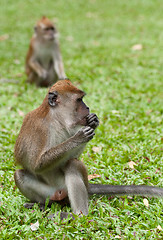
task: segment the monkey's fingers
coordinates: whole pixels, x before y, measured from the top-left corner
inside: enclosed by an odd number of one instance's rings
[[[99,124],[99,122],[98,118],[96,114],[93,113],[87,116],[87,122],[89,126],[95,129]]]
[[[92,135],[94,133],[94,129],[89,126],[84,129],[84,134],[85,136]]]
[[[84,131],[84,134],[87,140],[91,140],[94,136],[95,134],[94,129],[89,126],[90,127],[86,127]]]
[[[92,121],[94,122],[89,123],[89,126],[93,128],[95,128],[100,124],[96,121]]]
[[[82,128],[76,133],[75,137],[75,141],[78,142],[83,143],[87,142],[92,139],[95,134],[94,131],[94,129],[89,126],[86,126]]]
[[[94,113],[92,113],[87,116],[87,121],[93,120],[97,119],[95,120],[98,120],[98,118],[96,114]]]

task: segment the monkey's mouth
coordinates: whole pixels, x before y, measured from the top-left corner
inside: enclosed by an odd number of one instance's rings
[[[55,40],[53,39],[55,38],[54,35],[50,36],[46,36],[45,39],[49,41]]]
[[[89,115],[86,115],[86,116],[79,120],[79,121],[82,126],[86,126],[87,124],[87,116]]]

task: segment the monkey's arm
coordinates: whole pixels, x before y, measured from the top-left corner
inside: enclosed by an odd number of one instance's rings
[[[135,195],[148,196],[159,197],[163,197],[163,188],[156,187],[143,185],[109,185],[93,184],[89,184],[89,186],[88,191],[89,195],[97,194],[98,195]]]
[[[87,126],[81,129],[73,136],[64,142],[48,150],[41,154],[41,155],[37,160],[34,167],[34,171],[37,173],[39,173],[47,170],[50,169],[56,165],[56,166],[61,164],[62,162],[62,157],[69,151],[91,140],[95,134],[93,129],[91,127]]]
[[[66,78],[66,75],[64,71],[64,67],[61,54],[59,47],[59,44],[58,44],[55,50],[53,55],[54,67],[56,73],[59,79],[64,80],[62,79]]]
[[[45,79],[47,76],[47,72],[40,64],[37,60],[36,58],[32,57],[30,58],[28,63],[32,70],[37,73],[37,75],[41,78]]]

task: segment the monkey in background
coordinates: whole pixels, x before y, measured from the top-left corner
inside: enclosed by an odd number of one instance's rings
[[[28,50],[26,58],[25,70],[28,77],[28,82],[33,83],[40,87],[46,87],[50,86],[55,83],[58,79],[64,79],[66,76],[64,71],[64,67],[62,59],[61,52],[59,46],[58,33],[55,26],[54,25],[47,17],[43,16],[37,23],[34,29],[35,32],[30,42],[29,50]]]
[[[51,201],[60,201],[68,197],[72,209],[75,214],[88,214],[88,195],[94,194],[117,195],[141,195],[158,196],[163,197],[163,188],[142,185],[138,186],[133,185],[129,186],[89,184],[87,170],[83,162],[78,160],[79,157],[86,145],[95,135],[95,130],[99,124],[98,118],[95,113],[90,113],[89,109],[83,101],[85,93],[77,88],[68,80],[60,80],[51,87],[41,105],[36,109],[26,115],[15,145],[15,158],[17,163],[21,165],[23,169],[17,170],[14,176],[16,184],[22,194],[33,202],[37,202],[44,204],[47,198]]]

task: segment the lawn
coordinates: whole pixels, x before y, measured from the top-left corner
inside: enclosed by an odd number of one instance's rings
[[[37,88],[26,83],[26,76],[24,72],[24,61],[35,22],[44,14],[55,22],[60,33],[60,44],[65,67],[65,71],[74,84],[86,92],[85,102],[90,106],[91,112],[95,112],[99,116],[100,124],[92,141],[90,141],[81,157],[88,169],[89,174],[97,174],[101,176],[91,180],[91,183],[114,184],[145,184],[163,187],[163,159],[162,155],[163,147],[163,83],[162,79],[163,73],[162,51],[163,2],[159,0],[76,0],[45,0],[29,0],[24,1],[0,0],[0,17],[0,134],[0,239],[89,239],[163,239],[163,200],[158,198],[138,197],[118,197],[94,196],[89,199],[89,216],[78,218],[74,221],[65,220],[61,221],[57,216],[55,220],[47,219],[48,215],[61,210],[60,206],[56,204],[42,212],[36,203],[32,210],[25,209],[23,205],[27,200],[15,186],[13,175],[15,170],[20,167],[14,164],[13,148],[25,114],[39,106],[46,94],[47,89]],[[70,207],[64,207],[64,211],[71,211]],[[36,224],[36,230],[31,229],[32,224]],[[135,162],[132,169],[130,165],[131,161]]]

